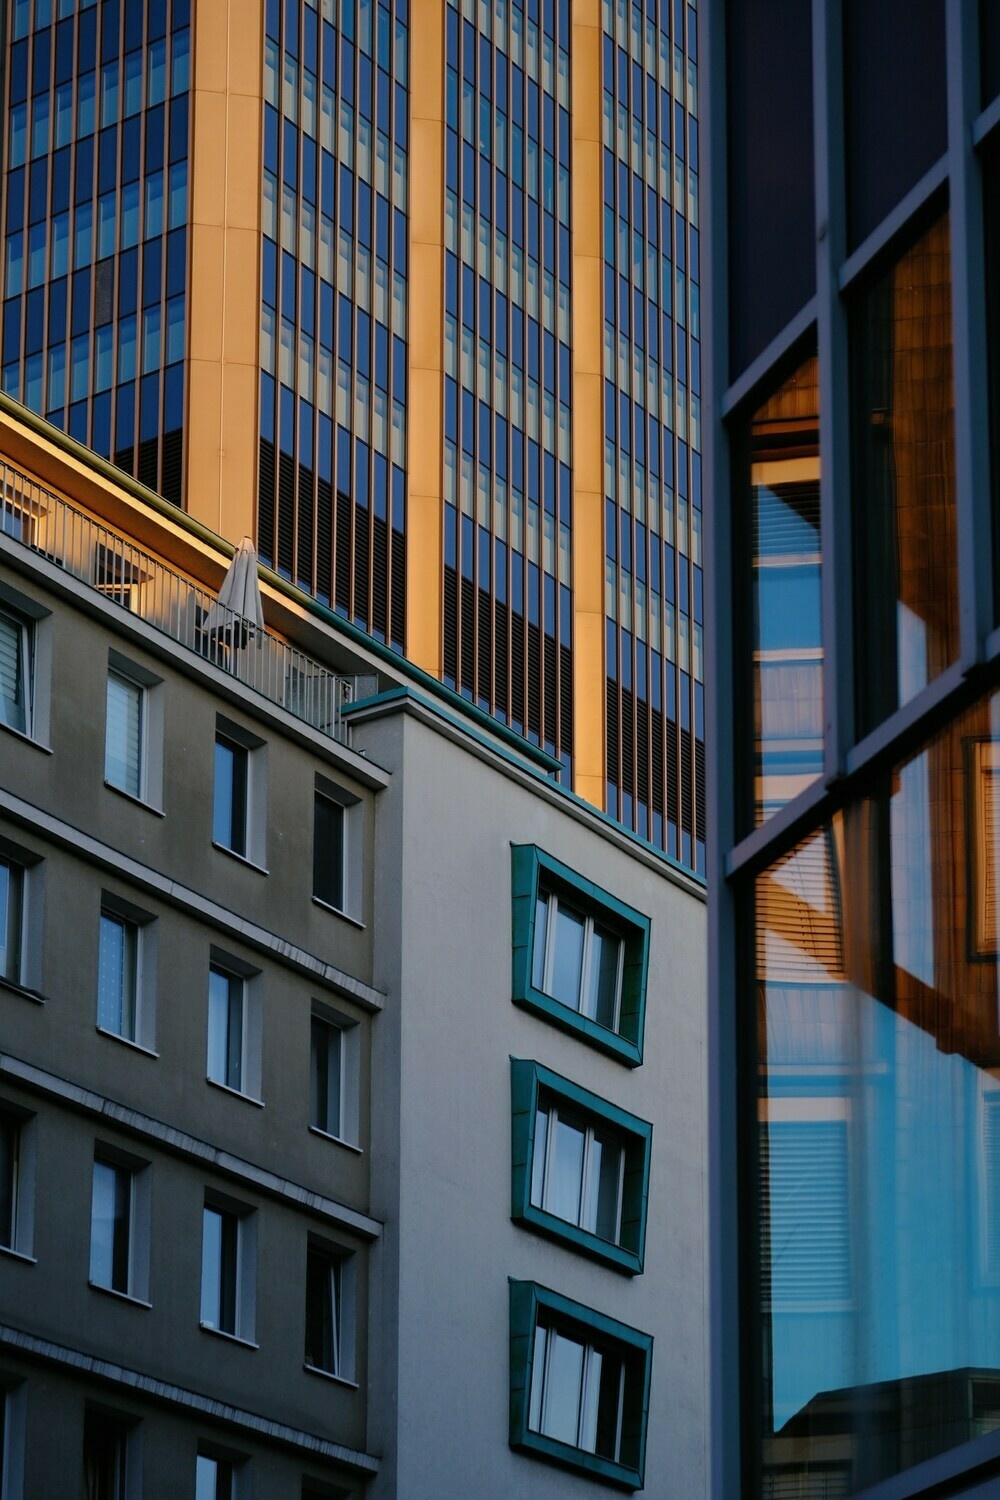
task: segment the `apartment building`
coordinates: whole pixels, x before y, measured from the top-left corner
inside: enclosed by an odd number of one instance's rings
[[[558,762],[267,569],[258,575],[263,617],[218,603],[233,547],[15,403],[0,396],[0,1394],[3,1500],[182,1500],[572,1497],[609,1486],[662,1497],[705,1494],[707,1414],[703,891],[691,874],[557,783]]]

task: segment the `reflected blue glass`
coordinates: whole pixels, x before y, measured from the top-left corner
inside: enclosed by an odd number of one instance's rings
[[[759,877],[755,889],[762,1087],[757,1109],[761,1222],[760,1347],[765,1353],[761,1448],[765,1475],[780,1471],[789,1486],[835,1454],[842,1493],[851,1493],[990,1431],[1000,1410],[1000,1043],[998,1035],[998,965],[1000,950],[1000,697],[981,700],[895,769],[868,801],[851,806]]]

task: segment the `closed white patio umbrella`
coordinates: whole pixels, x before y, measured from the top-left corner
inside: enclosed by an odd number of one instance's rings
[[[264,622],[257,568],[257,557],[251,538],[244,535],[238,546],[220,588],[217,601],[208,612],[203,624],[204,631],[218,640],[229,640],[232,645],[245,645],[248,638],[263,630]]]

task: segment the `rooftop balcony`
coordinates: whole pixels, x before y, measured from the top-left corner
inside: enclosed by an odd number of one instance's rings
[[[259,630],[233,611],[218,605],[217,597],[19,471],[0,461],[0,531],[168,636],[174,642],[235,676],[245,686],[336,741],[350,745],[351,731],[341,712],[346,705],[377,690],[376,675],[345,676],[330,671],[267,629]]]

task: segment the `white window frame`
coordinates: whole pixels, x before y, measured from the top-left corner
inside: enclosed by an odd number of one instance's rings
[[[16,714],[8,705],[17,699],[9,700],[4,692],[0,692],[0,725],[31,739],[34,721],[34,630],[31,622],[15,612],[0,606],[0,619],[7,627],[13,627],[14,643],[14,693],[20,698],[21,712]]]
[[[215,848],[262,869],[266,868],[267,824],[267,749],[266,742],[236,722],[220,714],[216,718],[216,725],[213,743],[213,764],[212,841]],[[215,838],[216,794],[217,790],[214,759],[216,745],[220,742],[227,743],[232,750],[241,752],[246,757],[246,803],[244,815],[244,849],[240,850]]]
[[[202,1247],[200,1313],[200,1326],[203,1330],[254,1345],[256,1290],[256,1213],[252,1208],[219,1194],[208,1192],[205,1196],[202,1215]],[[209,1265],[206,1226],[211,1213],[231,1223],[235,1231],[235,1284],[233,1288],[234,1326],[230,1329],[206,1317],[206,1291],[211,1288],[220,1307],[223,1299],[223,1264],[221,1258]]]
[[[309,1114],[310,1130],[319,1135],[355,1146],[359,1144],[360,1025],[357,1019],[314,999],[310,1019],[310,1071]],[[339,1039],[339,1117],[334,1130],[328,1119],[326,1127],[318,1123],[315,1038],[317,1026],[338,1033]]]
[[[209,975],[206,1003],[206,1079],[211,1085],[257,1104],[261,1103],[261,1015],[260,972],[232,955],[213,947],[210,952]],[[218,1006],[214,1000],[211,976],[214,973],[239,986],[241,1018],[240,1025],[240,1067],[241,1077],[239,1086],[230,1081],[228,1074],[230,1007],[232,998],[227,995],[223,1042],[225,1061],[221,1076],[213,1070],[213,1054],[218,1048],[218,1039],[213,1046],[213,1029],[218,1023]]]
[[[0,861],[18,876],[20,891],[20,913],[18,925],[18,959],[10,974],[0,974],[0,983],[21,990],[28,990],[37,998],[41,980],[41,965],[43,953],[44,860],[35,852],[0,836]]]
[[[597,1402],[599,1398],[601,1364],[605,1351],[555,1324],[538,1322],[535,1329],[531,1371],[528,1429],[556,1441],[568,1441],[546,1428],[555,1339],[562,1339],[583,1349],[581,1380],[576,1402],[577,1417],[576,1440],[569,1445],[587,1453],[596,1454]],[[614,1453],[599,1456],[620,1464],[624,1417],[625,1383],[625,1359],[616,1351],[611,1351],[620,1362],[617,1418]],[[592,1419],[595,1438],[591,1442],[586,1428]]]
[[[148,713],[144,686],[120,670],[109,667],[107,679],[104,782],[109,786],[139,801],[145,800],[147,760],[146,747]],[[127,747],[112,746],[111,695],[113,685],[124,688],[135,705],[138,721],[137,746],[134,770],[135,780],[134,788],[128,784],[132,770]],[[117,779],[115,767],[119,759],[124,769],[123,779]]]
[[[162,679],[114,650],[109,650],[105,699],[105,747],[104,784],[121,795],[146,805],[157,811],[162,811],[163,693]],[[133,689],[138,696],[140,721],[139,730],[137,791],[133,791],[110,776],[109,752],[110,746],[108,706],[109,689],[113,680]]]
[[[546,905],[543,965],[539,989],[556,1000],[551,988],[556,958],[558,921],[558,915],[561,899],[555,891],[542,885],[538,890],[537,903]],[[596,1022],[597,1017],[584,1007],[590,990],[590,973],[594,944],[595,917],[571,899],[562,901],[562,905],[577,918],[583,918],[585,923],[580,977],[574,1010]],[[624,967],[625,939],[619,931],[616,936],[618,948],[613,1024],[610,1029],[617,1034],[620,1030]],[[536,914],[535,923],[535,946],[538,942],[538,919]],[[613,930],[613,922],[603,921],[598,924]],[[535,970],[536,956],[532,953],[532,974]]]
[[[539,1100],[536,1110],[530,1198],[532,1205],[590,1234],[597,1234],[597,1204],[592,1202],[591,1163],[598,1132],[586,1118],[571,1108],[563,1111],[562,1122],[584,1135],[584,1147],[577,1190],[578,1211],[576,1219],[565,1219],[551,1206],[556,1193],[556,1139],[560,1117],[559,1103],[543,1093]],[[617,1150],[619,1155],[614,1238],[609,1242],[621,1246],[626,1146],[610,1128],[603,1133]],[[547,1114],[544,1154],[537,1151],[539,1136],[538,1115]],[[539,1197],[536,1199],[536,1172],[539,1179]],[[588,1223],[593,1208],[593,1224]]]
[[[95,1146],[91,1204],[91,1251],[88,1283],[96,1289],[148,1305],[150,1244],[150,1167],[148,1162],[121,1151],[116,1146],[99,1143]],[[128,1188],[127,1252],[126,1286],[120,1287],[95,1275],[94,1254],[94,1228],[96,1211],[98,1166],[126,1175]]]

